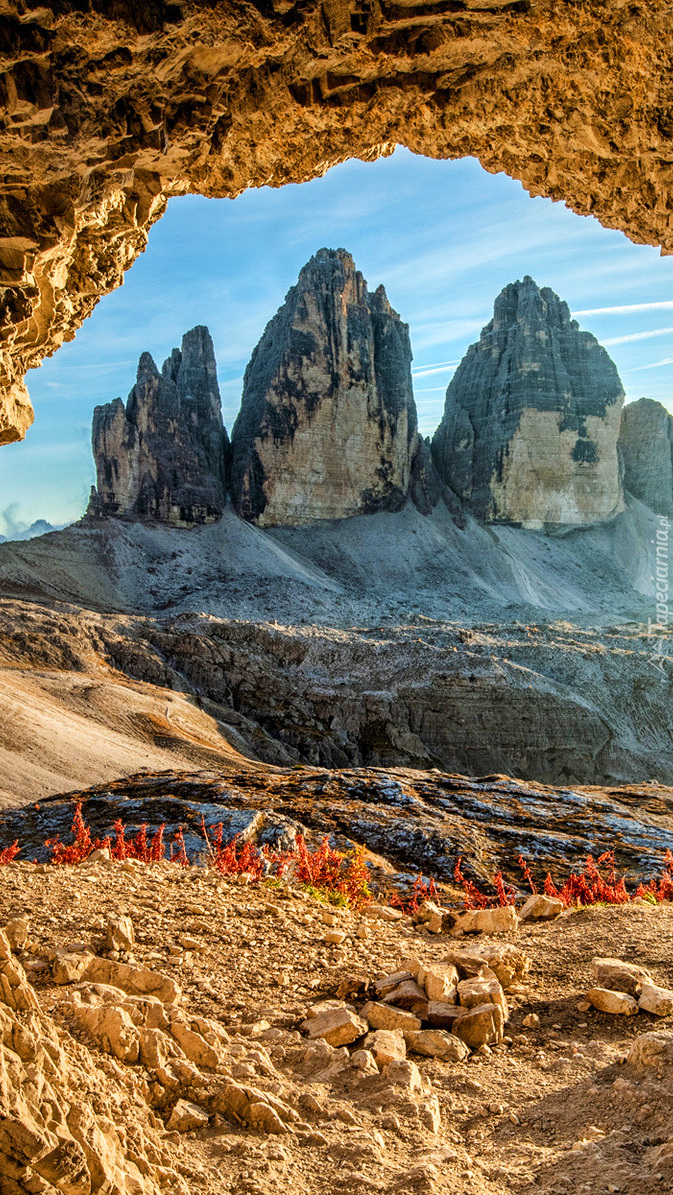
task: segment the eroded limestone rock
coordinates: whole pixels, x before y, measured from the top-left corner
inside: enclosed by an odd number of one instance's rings
[[[183,335],[181,350],[175,348],[160,372],[147,351],[140,356],[136,383],[125,406],[120,398],[94,409],[92,441],[97,473],[97,489],[93,490],[88,513],[94,517],[112,516],[132,521],[168,523],[179,527],[214,521],[221,515],[226,501],[228,438],[223,425],[213,346],[208,329],[200,325]]]
[[[613,361],[590,333],[580,331],[567,306],[550,288],[540,288],[529,276],[505,287],[494,303],[494,316],[462,360],[448,388],[444,416],[431,445],[438,474],[471,513],[481,520],[519,524],[540,529],[546,524],[575,525],[606,519],[624,509],[617,442],[624,391]]]
[[[619,444],[624,466],[624,486],[633,495],[661,515],[673,517],[673,417],[662,404],[647,398],[625,405],[622,413]]]
[[[0,444],[22,437],[33,416],[22,375],[74,333],[102,296],[121,284],[124,272],[145,248],[150,226],[164,212],[168,196],[189,192],[232,197],[246,187],[301,182],[352,156],[370,160],[402,142],[413,152],[439,158],[473,155],[492,173],[503,170],[522,181],[532,195],[545,194],[647,243],[673,246],[669,208],[671,123],[661,82],[667,78],[671,41],[669,13],[657,0],[628,5],[489,4],[381,6],[350,0],[338,3],[229,4],[116,2],[114,6],[44,3],[29,9],[8,0],[4,60],[0,269],[6,290],[3,305],[3,350],[0,356]]]
[[[410,487],[412,462],[419,444],[410,370],[411,354],[408,327],[391,308],[382,285],[372,294],[347,251],[322,249],[304,267],[281,308],[267,326],[246,370],[241,409],[232,432],[232,483],[234,502],[240,515],[263,526],[304,523],[402,507]]]

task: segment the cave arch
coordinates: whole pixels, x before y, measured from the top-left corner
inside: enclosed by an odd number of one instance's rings
[[[658,0],[427,0],[50,0],[6,0],[0,28],[0,158],[0,268],[2,335],[0,354],[0,444],[22,438],[33,417],[23,375],[73,335],[101,297],[119,285],[171,196],[191,192],[231,198],[247,187],[306,181],[349,157],[373,159],[400,145],[437,159],[474,155],[489,172],[506,171],[532,194],[558,199],[639,241],[673,252],[673,38],[667,6]]]

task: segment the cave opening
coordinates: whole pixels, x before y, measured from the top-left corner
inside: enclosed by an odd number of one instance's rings
[[[126,275],[125,286],[104,299],[69,343],[26,378],[38,417],[25,440],[5,448],[0,473],[1,532],[11,539],[42,519],[54,527],[69,523],[83,515],[94,476],[90,437],[92,407],[128,395],[140,352],[150,350],[160,364],[189,326],[207,324],[213,336],[225,425],[230,433],[240,405],[243,375],[255,345],[306,261],[323,246],[347,248],[372,290],[383,283],[392,306],[410,326],[414,393],[421,435],[432,436],[441,418],[446,388],[468,346],[487,323],[497,294],[509,283],[529,275],[568,302],[573,315],[607,347],[620,372],[628,403],[644,394],[671,409],[673,387],[672,260],[546,198],[533,198],[507,174],[488,175],[473,158],[444,163],[399,150],[374,162],[348,161],[307,184],[248,190],[232,201],[190,196],[171,198],[166,215],[153,227],[148,247]],[[584,438],[574,449],[576,460],[592,460],[598,449]]]

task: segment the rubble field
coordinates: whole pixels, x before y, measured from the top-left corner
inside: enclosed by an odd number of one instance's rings
[[[0,870],[0,1004],[1,1062],[0,1191],[2,1195],[207,1193],[255,1195],[291,1190],[299,1195],[377,1191],[498,1195],[519,1191],[650,1194],[673,1186],[673,1119],[670,1112],[673,1043],[673,905],[665,903],[567,910],[549,921],[523,921],[507,909],[486,925],[509,927],[498,933],[462,932],[476,921],[440,918],[424,905],[413,919],[378,902],[357,911],[326,904],[289,882],[254,884],[201,867],[111,861],[101,852],[75,867],[13,862]]]

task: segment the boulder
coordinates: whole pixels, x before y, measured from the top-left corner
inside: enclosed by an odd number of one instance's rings
[[[472,1049],[477,1049],[483,1045],[490,1045],[502,1041],[504,1033],[504,1018],[502,1009],[498,1004],[490,1003],[484,1003],[468,1009],[464,1009],[455,1020],[452,1027],[452,1032]]]
[[[371,1053],[376,1062],[378,1068],[382,1068],[394,1061],[403,1060],[406,1056],[406,1048],[404,1034],[398,1029],[393,1030],[378,1029],[366,1035],[365,1041],[365,1049]]]
[[[478,933],[493,934],[509,932],[515,930],[518,926],[518,916],[514,906],[507,906],[480,910],[468,910],[458,915],[455,920],[454,930],[465,933]]]
[[[365,1075],[372,1075],[380,1073],[374,1056],[370,1049],[359,1049],[351,1054],[351,1064]]]
[[[526,977],[530,970],[531,962],[530,957],[515,947],[508,945],[492,945],[481,948],[480,953],[491,971],[497,978],[504,990],[506,990],[515,983],[521,982]]]
[[[478,977],[467,979],[459,982],[457,991],[459,1004],[465,1008],[472,1008],[489,1002],[498,1005],[502,1011],[504,1020],[508,1020],[508,1006],[503,990],[497,979],[492,979]]]
[[[403,980],[384,997],[383,1002],[414,1013],[423,1017],[427,1010],[427,996],[425,990],[413,979]]]
[[[407,970],[403,970],[388,975],[375,982],[375,990],[378,997],[383,998],[395,989],[402,983],[408,980],[417,978],[417,975],[413,975]]]
[[[392,1085],[404,1088],[411,1094],[422,1091],[422,1082],[420,1073],[416,1064],[408,1059],[397,1061],[391,1062],[386,1069],[386,1077]]]
[[[297,282],[265,330],[245,372],[241,408],[232,432],[232,490],[237,513],[261,526],[305,523],[401,508],[409,494],[413,463],[420,446],[411,378],[411,351],[408,328],[389,304],[383,287],[372,293],[346,250],[321,249],[302,269]]]
[[[467,1046],[461,1039],[449,1032],[431,1028],[407,1032],[405,1036],[408,1050],[417,1054],[429,1057],[438,1057],[448,1061],[464,1061],[469,1055],[469,1050]]]
[[[237,1124],[249,1125],[269,1134],[284,1134],[290,1131],[290,1126],[300,1119],[296,1111],[269,1092],[263,1092],[252,1087],[229,1082],[213,1094],[210,1104],[213,1112],[218,1112]]]
[[[91,961],[91,955],[66,951],[56,951],[51,964],[53,981],[58,985],[64,985],[76,982],[83,977]]]
[[[673,1030],[658,1030],[639,1035],[631,1045],[627,1059],[628,1064],[636,1066],[645,1066],[657,1068],[673,1066]]]
[[[434,901],[424,900],[420,905],[413,918],[415,924],[423,924],[430,932],[438,934],[449,932],[455,923],[456,917],[453,912],[438,905]]]
[[[429,1001],[427,1014],[425,1018],[427,1024],[434,1028],[451,1030],[455,1021],[460,1014],[461,1010],[457,1004]]]
[[[337,1047],[349,1044],[368,1031],[368,1023],[344,1005],[327,1009],[314,1016],[307,1018],[302,1024],[301,1028],[311,1039],[320,1038],[326,1041],[329,1045]]]
[[[643,983],[651,983],[652,979],[648,971],[641,966],[616,959],[606,958],[595,958],[591,961],[597,987],[610,989],[616,991],[625,992],[635,998],[639,996]]]
[[[547,524],[578,525],[610,518],[624,508],[617,443],[624,392],[615,364],[591,333],[581,331],[566,305],[550,288],[541,288],[528,276],[505,287],[495,302],[493,318],[464,356],[447,389],[445,411],[432,442],[432,453],[439,478],[476,518],[540,528]]]
[[[564,910],[563,902],[559,899],[541,894],[532,894],[519,911],[519,921],[551,920],[561,915]]]
[[[207,1112],[197,1104],[185,1099],[178,1099],[172,1110],[166,1126],[169,1131],[184,1132],[201,1128],[207,1127],[209,1119]]]
[[[446,964],[439,963],[426,966],[420,966],[418,974],[418,982],[424,989],[429,1000],[446,1003],[454,1003],[456,999],[456,993],[459,979],[457,970],[453,964]]]
[[[146,967],[117,962],[94,956],[82,956],[76,955],[75,958],[85,958],[86,964],[80,977],[85,980],[117,987],[131,995],[144,996],[154,996],[165,1005],[177,1004],[181,997],[181,990],[178,984],[170,977]]]
[[[361,1011],[361,1015],[373,1029],[392,1030],[398,1029],[404,1031],[417,1030],[421,1028],[422,1022],[421,1018],[409,1012],[391,1005],[384,1003],[370,1001],[365,1004]]]
[[[456,969],[460,979],[470,978],[486,974],[492,977],[494,973],[486,956],[487,947],[481,947],[477,949],[466,950],[452,949],[444,954],[444,963],[453,965]],[[494,946],[489,949],[499,952],[507,947]]]
[[[125,1062],[132,1064],[138,1062],[140,1055],[140,1035],[129,1014],[123,1009],[110,1004],[94,1006],[78,1004],[73,1004],[73,1015],[99,1044],[102,1050]]]
[[[644,981],[638,1002],[641,1010],[663,1017],[673,1014],[673,991]]]
[[[636,1015],[638,1011],[638,1004],[632,996],[625,992],[616,991],[600,987],[595,987],[586,992],[586,998],[594,1009],[599,1011],[615,1015],[624,1015],[629,1016]]]
[[[126,915],[119,916],[109,916],[105,932],[105,946],[107,950],[130,951],[135,941],[135,935],[132,921],[130,917]]]
[[[23,950],[28,939],[29,921],[27,916],[20,916],[13,919],[6,924],[4,928],[5,935],[13,952]]]

